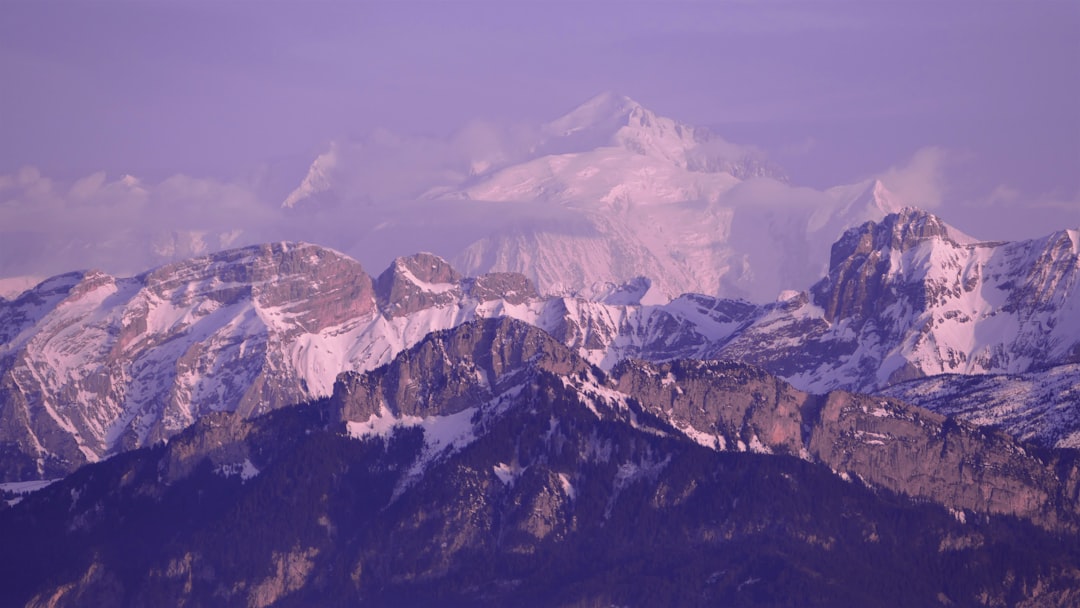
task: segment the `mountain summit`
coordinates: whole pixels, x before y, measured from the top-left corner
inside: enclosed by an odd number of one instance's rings
[[[967,420],[999,425],[1019,437],[1049,446],[1080,447],[1080,417],[1072,413],[1080,386],[1080,256],[1075,229],[1016,243],[968,243],[938,217],[911,209],[849,231],[835,246],[832,268],[809,292],[792,292],[780,301],[761,305],[691,293],[666,301],[648,277],[598,286],[598,299],[544,295],[521,273],[489,273],[470,277],[430,252],[399,258],[375,279],[349,257],[311,244],[280,243],[237,249],[176,263],[125,280],[92,270],[56,276],[0,306],[0,482],[57,476],[87,462],[168,438],[203,416],[226,409],[248,417],[294,403],[328,396],[340,372],[372,370],[433,332],[487,317],[512,317],[538,327],[594,365],[610,370],[619,360],[732,359],[756,364],[803,390],[823,393],[838,389],[874,392],[907,386],[903,393],[934,409],[953,411],[951,401],[935,401],[933,387],[948,384],[940,393],[954,396]],[[973,409],[966,394],[984,394],[997,387],[1001,407]],[[954,383],[941,380],[940,373],[956,375]]]
[[[594,97],[563,116],[548,123],[542,128],[543,138],[534,151],[540,155],[572,153],[614,147],[667,162],[689,171],[728,173],[741,179],[752,177],[769,177],[782,180],[786,179],[780,169],[766,160],[763,154],[751,148],[730,143],[704,128],[691,126],[657,114],[627,96],[607,92]]]
[[[524,273],[543,294],[594,296],[611,284],[621,284],[643,275],[651,280],[656,293],[670,299],[688,291],[771,302],[781,291],[801,288],[817,279],[828,264],[828,245],[847,228],[881,218],[898,204],[881,189],[859,198],[865,184],[824,192],[787,186],[784,173],[755,148],[730,142],[713,132],[666,117],[627,96],[604,92],[534,130],[513,132],[475,125],[445,139],[406,138],[379,132],[360,142],[336,144],[313,162],[306,176],[283,204],[296,214],[305,209],[332,209],[323,217],[363,209],[359,233],[331,226],[353,245],[336,245],[359,259],[379,259],[405,242],[417,244],[412,250],[430,250],[449,260],[460,270],[473,276],[495,271]],[[299,214],[299,218],[317,221],[320,213]],[[394,164],[411,158],[415,166],[403,168]]]

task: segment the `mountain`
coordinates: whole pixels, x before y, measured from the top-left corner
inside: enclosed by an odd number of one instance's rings
[[[896,398],[983,426],[1005,429],[1012,435],[1039,445],[1074,448],[1080,447],[1080,425],[1077,421],[1080,402],[1080,364],[1066,364],[1019,374],[944,374],[900,383],[885,388],[880,393]]]
[[[530,132],[509,135],[497,131],[419,142],[382,135],[350,144],[335,143],[312,163],[307,175],[282,204],[294,216],[315,217],[328,207],[359,213],[354,228],[333,243],[358,259],[376,259],[407,241],[438,253],[467,275],[514,271],[526,275],[543,294],[595,297],[610,283],[622,284],[638,276],[650,276],[658,293],[670,298],[689,292],[772,301],[782,290],[802,288],[819,278],[826,267],[829,245],[847,228],[899,209],[899,201],[876,179],[823,192],[788,185],[784,173],[754,148],[730,143],[710,131],[663,117],[628,97],[606,92]],[[401,168],[392,164],[410,149],[415,167]],[[382,186],[400,179],[401,188]]]
[[[764,365],[775,358],[773,369],[797,385],[816,391],[842,387],[869,392],[900,381],[945,373],[974,374],[1003,373],[1016,374],[1074,362],[1080,354],[1080,289],[1080,254],[1076,246],[1076,231],[1066,230],[1037,239],[1007,243],[982,243],[963,235],[933,215],[916,209],[910,209],[848,231],[833,247],[829,274],[787,312],[741,335],[739,341],[724,346],[723,353],[735,357],[745,356]],[[799,355],[792,346],[807,351]]]
[[[11,301],[0,301],[0,456],[4,481],[52,478],[115,453],[167,439],[209,412],[225,410],[246,416],[329,395],[339,373],[374,369],[431,332],[480,318],[508,316],[536,325],[592,363],[609,370],[626,357],[660,362],[684,358],[737,360],[758,365],[803,390],[881,392],[1048,446],[1078,447],[1080,417],[1075,414],[1079,333],[1075,327],[1077,256],[1071,231],[1019,243],[977,243],[924,212],[909,210],[849,232],[836,245],[831,273],[811,290],[766,306],[688,293],[667,303],[650,279],[640,277],[621,286],[608,284],[596,299],[542,296],[524,275],[501,272],[466,278],[440,257],[425,253],[399,259],[376,278],[343,254],[312,245],[283,243],[232,250],[167,266],[124,280],[93,271],[55,276]]]
[[[230,179],[177,174],[160,180],[126,175],[111,179],[102,171],[71,181],[47,178],[29,167],[14,180],[1,201],[0,280],[24,276],[46,277],[75,268],[97,268],[111,275],[129,276],[148,268],[239,247],[284,240],[316,242],[343,252],[371,268],[383,268],[395,258],[419,251],[435,252],[470,277],[493,272],[521,272],[544,294],[591,297],[641,276],[651,277],[657,298],[696,293],[769,302],[784,290],[803,289],[826,271],[830,244],[846,229],[921,200],[902,201],[874,179],[822,191],[793,184],[758,148],[730,142],[715,133],[662,115],[623,95],[604,93],[546,123],[504,126],[479,120],[445,127],[436,135],[401,134],[379,128],[358,138],[335,138],[321,150],[269,162],[263,167]],[[6,297],[19,287],[0,284],[0,296]]]
[[[465,278],[440,257],[425,253],[398,259],[374,279],[358,263],[334,251],[308,244],[279,243],[232,250],[165,266],[131,278],[115,278],[95,270],[50,278],[11,302],[0,301],[0,467],[4,481],[51,478],[116,453],[167,439],[203,416],[216,411],[233,411],[246,417],[329,394],[340,372],[373,369],[432,332],[479,318],[508,316],[532,323],[606,368],[627,355],[661,359],[700,354],[712,341],[737,328],[757,309],[748,304],[687,296],[660,307],[641,303],[654,291],[648,278],[610,288],[605,301],[540,296],[530,281],[517,273],[495,273]]]
[[[324,605],[766,605],[1069,605],[1076,585],[1076,464],[1066,459],[1045,463],[1003,435],[985,432],[897,402],[839,393],[815,399],[751,366],[683,361],[660,365],[631,361],[608,375],[535,327],[504,319],[475,322],[429,336],[375,371],[342,376],[331,398],[250,418],[222,412],[206,416],[170,441],[85,467],[68,478],[20,499],[0,502],[0,567],[10,578],[0,597],[18,605],[156,605],[167,603],[261,606]],[[1073,471],[1067,487],[1051,470]],[[1000,513],[1028,516],[1039,525]]]
[[[1076,410],[1080,379],[1076,365],[1080,360],[1080,288],[1080,253],[1076,230],[1064,230],[1042,238],[1015,242],[977,242],[928,213],[910,209],[847,232],[834,246],[829,274],[806,294],[766,311],[746,330],[708,354],[758,363],[803,389],[820,392],[839,388],[868,392],[881,392],[980,424],[1003,428],[1018,437],[1057,447],[1079,447],[1080,419]]]
[[[596,286],[609,281],[625,282],[640,274],[653,278],[659,291],[671,297],[690,292],[769,301],[784,289],[800,287],[819,277],[827,246],[849,223],[839,219],[848,201],[835,193],[818,196],[813,205],[796,203],[782,173],[752,149],[728,143],[712,133],[658,115],[626,97],[604,93],[545,126],[542,141],[534,147],[535,156],[474,178],[458,189],[440,194],[439,199],[497,202],[499,209],[540,206],[573,211],[572,220],[521,226],[481,238],[450,258],[465,272],[475,274],[493,270],[523,272],[545,293],[596,296]],[[860,211],[880,208],[878,199]]]

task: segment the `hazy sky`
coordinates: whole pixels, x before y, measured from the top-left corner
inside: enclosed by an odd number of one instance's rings
[[[27,166],[65,193],[76,180],[104,171],[106,184],[128,173],[155,184],[179,174],[198,185],[203,196],[237,195],[251,181],[267,187],[274,200],[233,202],[237,212],[278,203],[330,141],[364,137],[381,127],[398,133],[447,136],[476,118],[512,125],[552,119],[602,90],[626,94],[662,115],[713,128],[729,140],[759,146],[787,170],[794,183],[821,188],[920,163],[946,219],[981,238],[1020,238],[1080,222],[1080,1],[725,2],[509,1],[380,2],[130,1],[28,2],[0,1],[0,207],[16,205],[4,192],[29,179]],[[195,195],[169,198],[177,206]]]

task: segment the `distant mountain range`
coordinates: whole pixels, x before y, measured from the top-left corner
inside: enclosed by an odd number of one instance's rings
[[[378,174],[359,184],[354,174],[371,164],[372,144],[334,144],[314,161],[302,183],[284,200],[283,207],[303,217],[363,201],[368,214],[363,224],[376,227],[343,249],[364,258],[374,242],[384,242],[393,235],[428,243],[463,272],[473,276],[495,271],[523,273],[545,294],[591,296],[640,275],[650,276],[657,290],[670,298],[688,292],[771,301],[784,289],[799,289],[820,277],[826,263],[829,246],[845,229],[899,210],[902,204],[876,179],[823,192],[789,187],[783,172],[754,148],[733,144],[706,130],[662,117],[627,97],[605,92],[506,147],[494,157],[463,155],[415,178],[424,188],[393,194],[377,191]],[[392,196],[420,199],[404,217],[382,209],[380,202]],[[435,213],[447,222],[426,224],[415,217]],[[467,236],[446,243],[447,224]],[[468,220],[453,218],[460,208]],[[406,144],[382,142],[391,149]]]
[[[474,123],[443,137],[417,137],[378,131],[359,139],[334,141],[311,161],[304,175],[293,179],[297,166],[227,183],[179,175],[157,183],[126,176],[110,181],[101,172],[69,186],[35,174],[59,229],[49,221],[27,219],[8,228],[0,245],[1,294],[14,289],[13,277],[44,276],[86,264],[114,274],[133,274],[147,268],[236,247],[283,240],[319,242],[376,268],[416,251],[433,251],[470,277],[491,272],[521,272],[544,294],[592,296],[639,276],[650,276],[658,293],[670,298],[689,292],[769,303],[785,290],[802,289],[824,274],[830,245],[844,230],[923,201],[902,200],[873,178],[821,191],[788,183],[783,171],[756,148],[728,142],[717,134],[664,117],[623,96],[605,92],[555,120],[533,127],[510,128]],[[88,195],[101,207],[86,221]],[[14,216],[30,218],[41,211],[27,209]],[[14,199],[31,201],[38,194],[28,191]]]
[[[231,410],[247,417],[329,395],[340,373],[374,369],[432,332],[481,318],[509,316],[537,326],[605,370],[627,357],[659,362],[685,358],[735,360],[760,366],[800,389],[820,393],[838,390],[888,393],[980,424],[1000,426],[1017,437],[1060,448],[1080,445],[1080,417],[1075,412],[1080,343],[1077,279],[1080,269],[1076,230],[1018,243],[977,243],[926,212],[910,209],[848,231],[834,247],[830,273],[810,289],[768,306],[689,293],[667,302],[645,277],[611,288],[594,298],[542,296],[525,275],[494,272],[469,279],[432,253],[400,258],[375,279],[349,257],[314,245],[281,243],[239,249],[165,266],[126,280],[91,271],[52,277],[11,301],[0,301],[0,437],[5,481],[54,477],[117,452],[167,439],[210,412]],[[1011,398],[993,408],[970,404],[989,388]],[[1052,382],[1052,398],[1031,386]]]
[[[426,244],[436,251],[397,257],[377,276],[339,250],[304,242],[274,241],[207,253],[206,242],[244,242],[240,234],[172,233],[168,253],[202,252],[126,278],[95,270],[0,281],[0,596],[1,605],[474,606],[720,605],[1076,606],[1080,574],[1080,229],[1068,229],[1024,242],[983,242],[900,200],[877,179],[820,192],[789,186],[782,172],[758,151],[655,114],[626,97],[605,93],[540,128],[508,136],[479,129],[439,145],[378,134],[369,142],[332,144],[272,215],[329,237],[349,253]],[[432,145],[421,165],[395,177],[393,151],[409,158]],[[117,187],[148,195],[139,180],[125,178]]]

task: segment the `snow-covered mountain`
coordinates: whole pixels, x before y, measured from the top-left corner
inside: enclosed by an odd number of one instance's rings
[[[455,264],[471,275],[492,270],[523,272],[545,293],[595,295],[597,287],[607,281],[624,282],[639,274],[652,277],[658,290],[671,297],[690,292],[770,301],[782,290],[803,286],[820,276],[828,244],[853,222],[844,215],[856,215],[861,219],[879,219],[892,208],[881,184],[860,184],[871,196],[853,196],[841,189],[821,196],[813,205],[795,203],[781,172],[751,149],[731,144],[706,131],[660,116],[625,97],[605,93],[546,126],[535,157],[485,174],[456,190],[439,194],[440,200],[457,198],[497,203],[499,208],[547,206],[572,211],[576,221],[522,227],[483,237],[452,257]]]
[[[840,388],[869,392],[881,391],[974,422],[1006,428],[1015,435],[1047,445],[1080,447],[1080,375],[1075,364],[1080,360],[1080,230],[1063,230],[1041,238],[1014,242],[977,242],[926,212],[910,209],[847,232],[834,247],[830,273],[808,293],[764,311],[747,329],[708,355],[755,361],[804,389],[819,392]]]
[[[475,121],[443,134],[422,136],[377,130],[357,139],[340,138],[306,159],[281,160],[231,181],[177,175],[158,181],[127,176],[111,180],[102,172],[68,183],[25,171],[0,200],[0,277],[49,276],[77,267],[93,267],[118,276],[227,249],[278,241],[317,241],[377,269],[415,251],[433,251],[470,276],[499,271],[522,272],[545,294],[595,296],[641,275],[651,278],[657,298],[692,292],[770,302],[782,291],[803,288],[821,276],[827,267],[829,246],[844,230],[921,200],[901,201],[873,178],[823,191],[794,185],[759,150],[660,115],[623,95],[603,94],[544,124],[511,126]]]
[[[610,283],[620,284],[640,275],[652,278],[656,291],[670,298],[688,292],[771,301],[783,290],[801,288],[820,277],[826,267],[829,245],[847,228],[899,209],[899,203],[876,179],[820,192],[788,185],[782,172],[754,148],[730,143],[710,131],[661,116],[624,96],[605,92],[529,134],[474,152],[453,146],[411,175],[408,185],[423,184],[425,192],[379,190],[377,183],[357,183],[356,174],[384,162],[370,154],[371,144],[336,145],[315,160],[303,182],[286,199],[282,206],[298,211],[321,208],[327,200],[365,208],[364,224],[376,227],[342,249],[361,259],[372,256],[371,248],[398,235],[421,242],[471,276],[493,271],[522,272],[545,294],[596,296]],[[464,235],[447,243],[445,222],[426,224],[417,217],[468,215],[468,223],[451,229]],[[393,197],[420,197],[404,218]],[[434,142],[429,146],[442,150],[445,144]]]
[[[1069,606],[1078,584],[1075,532],[1080,522],[1075,454],[1032,450],[1002,433],[980,429],[895,400],[840,392],[809,396],[755,367],[718,361],[626,362],[605,373],[538,328],[509,319],[486,319],[432,334],[374,371],[342,374],[330,398],[252,418],[221,412],[206,416],[168,442],[87,468],[27,495],[0,494],[0,565],[8,579],[0,595],[11,605],[280,605],[473,606],[708,605],[854,605]],[[421,269],[416,264],[395,268],[396,276]]]
[[[849,231],[834,247],[831,273],[811,289],[766,306],[690,293],[669,301],[656,295],[654,282],[641,277],[620,286],[608,284],[597,299],[545,296],[521,273],[492,273],[469,278],[432,253],[400,258],[375,279],[345,255],[312,245],[283,243],[238,249],[166,266],[126,280],[91,271],[53,277],[11,301],[0,301],[0,435],[8,480],[52,475],[115,452],[168,438],[208,412],[224,410],[250,415],[329,394],[340,372],[373,369],[430,333],[479,318],[507,316],[535,325],[605,370],[623,359],[733,359],[756,364],[813,393],[841,389],[876,392],[902,381],[948,374],[1006,374],[1010,382],[1032,382],[1052,368],[1057,386],[1070,386],[1080,355],[1077,277],[1080,269],[1076,230],[1016,243],[978,243],[925,212],[910,209]],[[1057,399],[1054,409],[1038,403],[1041,393],[1028,391],[1029,400],[996,417],[974,407],[949,411],[981,423],[1002,424],[1016,435],[1058,445],[1075,445],[1080,429],[1074,398]],[[936,408],[933,385],[907,393],[918,402]],[[959,395],[955,382],[944,394]]]

